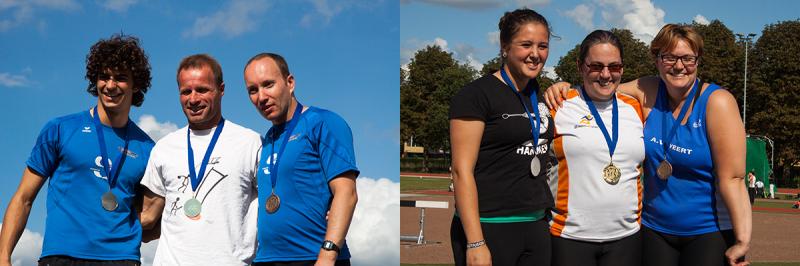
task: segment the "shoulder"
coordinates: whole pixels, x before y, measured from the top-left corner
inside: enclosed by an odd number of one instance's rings
[[[719,110],[723,111],[736,109],[738,110],[738,105],[735,98],[726,88],[722,87],[718,87],[713,90],[709,96],[707,104],[707,110]],[[709,88],[712,86],[709,84],[704,84],[704,87]],[[736,112],[738,115],[738,111]]]
[[[237,136],[238,136],[250,139],[260,139],[260,134],[253,130],[249,128],[240,125],[230,120],[226,120],[225,122],[225,126],[224,130],[227,132],[233,133]]]
[[[164,146],[168,146],[174,143],[178,143],[179,141],[186,142],[186,133],[188,129],[188,125],[176,130],[171,132],[158,139],[154,146],[153,150],[164,149]]]
[[[504,84],[493,75],[490,74],[479,78],[465,85],[455,96],[466,95],[482,94],[489,90],[493,90],[503,85]]]
[[[306,122],[310,122],[312,125],[321,124],[339,124],[347,126],[347,122],[338,114],[332,111],[314,106],[310,106],[303,114],[303,118]]]
[[[45,127],[50,127],[71,126],[76,126],[88,120],[90,121],[90,116],[88,111],[82,111],[80,112],[74,113],[57,117],[52,119],[47,122]]]
[[[155,141],[140,127],[135,123],[131,121],[130,125],[132,126],[129,133],[127,134],[130,134],[130,139],[136,141],[143,143],[143,144],[151,146],[151,147],[155,145]]]

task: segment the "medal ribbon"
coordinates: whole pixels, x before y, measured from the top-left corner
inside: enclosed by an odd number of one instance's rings
[[[187,127],[187,136],[188,158],[188,165],[190,178],[192,187],[192,191],[196,191],[200,183],[203,178],[205,173],[205,169],[207,165],[213,150],[224,126],[225,119],[221,118],[214,132],[203,159],[200,166],[199,175],[195,168],[194,160],[193,151],[191,143],[190,136],[191,129]]]
[[[618,124],[619,117],[618,116],[618,107],[616,95],[612,95],[612,136],[610,136],[598,111],[594,103],[587,93],[585,88],[581,87],[580,90],[582,94],[584,99],[588,106],[592,114],[595,118],[596,122],[602,133],[608,146],[610,155],[613,163],[613,156],[617,143],[619,139]]]
[[[666,111],[662,113],[662,144],[664,152],[664,160],[667,160],[668,154],[668,146],[675,134],[678,127],[681,125],[682,121],[687,113],[689,105],[695,100],[698,93],[698,87],[701,82],[697,78],[689,94],[693,101],[688,102],[684,101],[684,103],[677,119],[677,122],[673,124],[668,135],[666,131],[666,121],[672,118],[672,114],[670,111],[668,116]],[[664,96],[669,96],[666,92],[665,84],[663,80],[660,80],[659,89],[664,91]],[[668,110],[669,99],[665,98],[663,102],[664,106],[664,110]]]
[[[276,157],[270,159],[269,168],[271,183],[273,191],[276,185],[277,179],[277,174],[278,164],[280,161],[279,159],[283,153],[287,145],[289,139],[293,130],[298,123],[302,114],[303,105],[297,101],[297,105],[293,113],[292,119],[286,124],[285,133],[281,141],[281,146],[279,151]],[[271,157],[274,152],[275,141],[274,132],[277,130],[275,126],[271,130],[273,135],[270,139],[272,140],[272,144],[270,156]]]
[[[531,129],[533,140],[533,146],[536,147],[538,146],[540,132],[539,131],[541,122],[540,115],[538,107],[537,92],[532,89],[535,83],[535,79],[530,79],[526,86],[524,90],[530,91],[530,98],[531,104],[534,110],[535,117],[535,121],[528,108],[524,103],[523,99],[521,95],[517,90],[505,70],[505,65],[501,69],[501,75],[504,81],[517,96],[526,112],[530,122],[532,130]]]
[[[129,119],[125,126],[124,147],[122,151],[115,161],[112,162],[112,165],[108,165],[108,158],[107,149],[104,136],[103,127],[100,121],[96,105],[94,108],[94,118],[93,120],[97,133],[98,140],[101,153],[101,163],[106,173],[107,180],[109,184],[109,188],[113,187],[120,172],[125,154],[127,153],[129,140],[128,135],[130,119]]]

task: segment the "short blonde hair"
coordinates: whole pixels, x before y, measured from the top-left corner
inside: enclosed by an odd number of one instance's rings
[[[663,52],[671,50],[675,48],[679,40],[683,40],[686,41],[697,56],[702,56],[704,43],[703,38],[691,27],[686,25],[666,24],[659,32],[652,41],[650,47],[650,52],[654,59],[656,58]]]

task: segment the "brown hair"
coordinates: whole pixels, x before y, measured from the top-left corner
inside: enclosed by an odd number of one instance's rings
[[[137,106],[141,106],[144,100],[144,95],[148,90],[151,85],[151,68],[147,56],[141,47],[139,39],[135,36],[115,34],[108,39],[101,39],[90,48],[90,51],[86,58],[86,72],[85,77],[90,83],[87,87],[87,92],[94,96],[98,96],[97,85],[98,77],[105,69],[109,68],[117,70],[130,70],[133,76],[132,79],[134,87],[139,90],[133,93],[132,105]]]
[[[207,54],[196,54],[183,58],[177,70],[176,78],[179,84],[179,75],[182,70],[197,68],[201,68],[204,66],[208,66],[211,70],[216,82],[218,86],[221,86],[223,82],[223,74],[220,65],[216,59]]]
[[[623,60],[623,47],[619,38],[609,31],[603,30],[596,30],[591,33],[585,37],[580,46],[579,51],[578,59],[579,63],[583,64],[590,48],[595,45],[598,44],[608,43],[617,48],[620,54],[620,60]]]
[[[668,51],[675,48],[679,40],[683,40],[686,41],[693,51],[696,52],[697,56],[702,56],[704,43],[702,36],[697,33],[692,27],[686,25],[666,24],[659,32],[652,41],[650,47],[650,52],[653,58],[657,58],[659,54],[665,51]]]
[[[290,74],[287,62],[283,57],[277,54],[271,53],[261,53],[256,55],[249,59],[245,66],[245,70],[252,62],[264,58],[270,58],[274,60],[280,71],[283,78],[286,79]]]
[[[519,30],[521,26],[527,23],[538,23],[543,25],[548,30],[548,39],[550,35],[550,26],[546,19],[540,14],[528,8],[521,8],[507,13],[505,13],[498,23],[498,27],[500,31],[500,38],[501,48],[510,43],[513,37]]]

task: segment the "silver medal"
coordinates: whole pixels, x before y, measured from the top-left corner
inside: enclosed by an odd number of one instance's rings
[[[117,209],[118,205],[117,199],[115,195],[110,191],[104,193],[101,199],[101,203],[103,208],[108,211],[113,211]]]
[[[185,202],[184,205],[184,212],[186,216],[192,219],[200,218],[199,217],[201,211],[202,205],[200,201],[193,197]]]
[[[541,163],[538,157],[534,156],[534,157],[531,161],[530,170],[534,177],[537,177],[539,174],[541,170]]]

